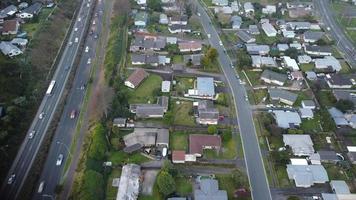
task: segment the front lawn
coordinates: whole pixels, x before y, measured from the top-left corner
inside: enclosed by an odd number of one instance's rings
[[[210,159],[233,159],[236,157],[237,153],[236,141],[235,138],[232,137],[232,135],[231,131],[223,131],[225,132],[221,135],[222,139],[222,148],[220,152],[218,154],[216,150],[207,150],[209,149],[204,150],[204,157]]]
[[[187,151],[188,149],[188,138],[189,134],[188,132],[178,131],[176,132],[172,132],[174,133],[170,134],[170,146],[172,150],[183,150]]]
[[[191,77],[177,77],[176,80],[175,90],[178,94],[179,95],[183,95],[186,91],[187,93],[188,89],[193,89],[194,85],[194,83],[195,79]]]
[[[176,186],[176,192],[181,196],[187,196],[192,193],[193,189],[191,179],[190,181],[189,177],[177,177],[175,178]]]
[[[243,185],[244,188],[249,188],[247,184],[248,184],[248,181],[246,175],[242,174],[242,172],[239,172],[240,175],[239,180],[238,184],[237,181],[238,180],[234,180],[234,178],[232,174],[219,174],[215,175],[215,176],[219,183],[219,189],[222,190],[226,190],[228,195],[228,199],[232,200],[233,199],[245,200],[246,199],[252,199],[249,197],[240,197],[238,198],[234,196],[235,190],[239,188],[238,187],[237,184],[239,185]]]
[[[195,121],[194,116],[190,115],[190,113],[192,113],[193,106],[192,102],[186,101],[173,100],[172,103],[173,110],[174,116],[174,120],[173,124],[178,125],[193,126],[195,125]]]
[[[174,55],[172,58],[172,63],[175,64],[182,64],[184,62],[183,57],[182,55]]]
[[[156,97],[155,93],[156,91],[160,91],[162,80],[163,79],[159,76],[154,74],[150,74],[148,78],[146,78],[136,90],[130,90],[130,97],[129,102],[132,103],[156,103]]]
[[[113,165],[121,165],[127,163],[133,163],[138,164],[149,161],[149,159],[139,153],[130,154],[126,153],[121,150],[122,151],[116,151],[110,152],[109,159],[109,161],[111,161]]]
[[[314,118],[312,119],[303,119],[300,128],[306,133],[318,133],[322,132],[320,121],[321,119],[320,114],[316,112],[314,112]]]
[[[121,169],[115,168],[111,171],[111,172],[108,178],[106,190],[106,199],[109,200],[116,199],[118,188],[112,186],[112,182],[114,178],[120,178],[121,174]]]
[[[304,64],[300,64],[300,67],[301,71],[305,72],[308,71],[313,71],[314,69],[314,64],[312,63],[302,63]]]
[[[253,86],[260,85],[261,85],[262,82],[260,78],[262,73],[262,72],[259,71],[245,70],[246,75],[247,75],[249,80]]]
[[[316,95],[318,96],[318,100],[319,102],[322,106],[326,106],[329,107],[334,105],[335,102],[336,104],[336,100],[334,96],[331,91],[327,91],[323,90],[324,91],[319,90],[321,91],[318,91]]]

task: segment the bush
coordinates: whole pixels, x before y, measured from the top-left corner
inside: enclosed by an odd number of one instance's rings
[[[80,195],[80,199],[85,200],[91,200],[104,199],[104,182],[103,175],[95,171],[91,170],[87,170],[84,174],[83,180],[83,184],[82,189]]]
[[[105,158],[105,154],[107,150],[107,146],[105,134],[105,129],[102,124],[97,124],[91,133],[92,135],[92,140],[89,149],[88,153],[88,157],[97,160],[102,160]]]
[[[208,128],[208,133],[211,134],[217,134],[218,130],[216,126],[214,125],[209,125]]]
[[[336,102],[335,107],[340,110],[340,111],[345,112],[349,110],[352,110],[354,107],[354,103],[352,101],[348,100],[346,100],[340,99],[340,100]]]
[[[157,183],[160,193],[161,193],[165,196],[169,196],[168,195],[173,193],[176,189],[175,181],[174,180],[172,176],[166,171],[161,171],[158,176],[157,179]]]

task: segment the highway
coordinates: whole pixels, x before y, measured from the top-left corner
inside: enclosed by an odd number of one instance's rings
[[[47,131],[62,95],[71,70],[76,57],[82,40],[85,33],[85,27],[88,22],[89,16],[89,10],[93,3],[88,3],[87,0],[83,0],[80,7],[78,16],[75,20],[74,28],[69,33],[69,42],[65,45],[64,50],[52,79],[56,81],[56,83],[51,95],[45,95],[41,103],[34,119],[23,142],[4,182],[1,188],[0,195],[0,199],[4,200],[17,199],[35,159],[47,132]],[[32,139],[29,138],[31,131],[36,131]],[[12,176],[14,176],[13,181],[8,185],[8,179]],[[41,115],[43,118],[39,119]]]
[[[319,13],[325,26],[328,27],[326,31],[328,31],[335,40],[337,46],[344,54],[345,59],[347,60],[352,67],[356,67],[356,50],[354,45],[350,39],[349,39],[336,21],[336,17],[333,10],[330,7],[330,0],[315,0],[314,3],[316,9]]]
[[[98,38],[94,35],[100,35],[102,28],[103,9],[104,5],[103,1],[98,1],[94,11],[93,18],[91,22],[89,34],[86,36],[84,44],[84,51],[80,59],[71,89],[68,95],[64,109],[50,147],[46,162],[36,188],[43,182],[44,186],[43,191],[39,193],[34,193],[33,200],[53,198],[55,199],[56,195],[55,193],[56,187],[62,180],[66,159],[72,156],[69,149],[73,140],[76,129],[78,118],[85,96],[86,90],[86,86],[89,80],[92,64],[88,64],[88,59],[94,60],[96,53],[96,47],[98,43]],[[63,160],[60,165],[56,165],[59,154],[63,154]],[[74,109],[76,113],[75,118],[70,117]],[[85,50],[88,46],[88,52]]]
[[[209,42],[214,48],[216,48],[219,54],[218,58],[223,72],[233,95],[240,132],[242,140],[245,161],[252,195],[252,198],[256,200],[271,200],[272,198],[268,182],[257,137],[252,115],[251,107],[247,99],[247,95],[246,90],[235,71],[234,67],[232,67],[232,61],[226,53],[224,46],[222,45],[219,35],[211,21],[211,20],[203,6],[199,2],[198,0],[191,1],[196,5],[197,11],[200,15],[200,19],[205,32],[210,35]]]

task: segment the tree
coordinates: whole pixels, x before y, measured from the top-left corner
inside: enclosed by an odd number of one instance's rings
[[[185,6],[185,10],[188,17],[189,19],[192,15],[192,10],[191,6],[193,5],[189,4],[186,4]]]
[[[168,195],[173,193],[176,189],[175,181],[174,180],[172,176],[166,171],[161,171],[158,176],[157,179],[157,183],[160,193],[161,193],[165,196],[169,196]]]
[[[170,161],[167,160],[166,159],[162,168],[162,170],[167,172],[171,175],[173,176],[171,177],[176,177],[178,173],[177,169],[174,166]]]
[[[208,128],[208,133],[211,134],[216,134],[218,131],[217,127],[214,125],[209,125]]]
[[[174,115],[171,111],[167,111],[165,114],[163,119],[164,123],[168,125],[172,125],[174,122]]]
[[[287,151],[273,151],[271,152],[271,156],[275,162],[276,163],[280,165],[284,165],[288,164],[289,160],[289,151],[285,150]]]
[[[346,100],[340,99],[340,100],[336,102],[335,107],[340,110],[340,111],[345,112],[349,110],[352,110],[354,107],[354,103],[352,101],[348,100]]]
[[[210,47],[207,52],[206,55],[209,59],[211,61],[216,61],[218,54],[217,49]]]
[[[102,124],[98,123],[92,131],[92,139],[88,153],[88,156],[93,159],[96,160],[102,160],[105,158],[105,154],[107,150],[107,147],[105,133],[105,129]]]
[[[285,51],[285,55],[290,57],[294,59],[297,59],[298,55],[298,50],[296,48],[292,47],[293,48],[290,48]]]
[[[237,65],[240,69],[244,69],[250,67],[251,67],[252,63],[251,57],[247,54],[246,50],[242,49],[239,49],[237,53]]]
[[[148,0],[147,5],[149,8],[157,12],[161,12],[162,11],[161,2],[160,0]]]
[[[88,200],[92,200],[103,199],[104,197],[104,192],[103,188],[104,186],[104,182],[103,175],[93,170],[89,170],[85,171],[83,179],[83,188],[81,192],[80,193],[80,198],[78,199]]]

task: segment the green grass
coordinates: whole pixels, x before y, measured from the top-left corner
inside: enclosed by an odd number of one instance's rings
[[[182,77],[178,77],[180,78],[176,78],[177,84],[175,86],[175,90],[177,91],[178,95],[182,95],[186,92],[187,92],[188,89],[193,89],[194,85],[195,78],[194,80],[194,78]]]
[[[271,45],[277,43],[278,43],[279,39],[282,36],[278,36],[278,35],[275,37],[268,37],[262,30],[261,34],[257,35],[256,38],[256,43],[258,44],[262,44]]]
[[[190,181],[188,177],[177,177],[175,178],[176,186],[176,192],[181,196],[187,196],[192,193],[193,189],[191,179]]]
[[[260,79],[262,72],[249,70],[246,70],[245,72],[248,77],[248,78],[253,86],[260,85],[261,85],[262,81]],[[246,83],[250,84],[247,82],[246,82]]]
[[[325,164],[322,166],[324,166],[327,172],[329,179],[330,180],[347,180],[347,176],[345,175],[346,173],[339,167],[334,164]]]
[[[294,104],[294,106],[299,106],[299,107],[301,106],[301,102],[302,100],[306,100],[311,98],[311,94],[308,94],[308,91],[301,91],[303,92],[299,92],[298,95],[297,99]]]
[[[178,132],[174,132],[171,134],[170,135],[170,146],[172,150],[183,150],[187,151],[188,149],[188,137],[189,133],[180,131]]]
[[[286,168],[285,166],[275,165],[275,170],[278,181],[279,188],[280,187],[290,187],[291,185],[291,183],[288,177],[287,170],[286,172]]]
[[[21,30],[26,31],[28,35],[29,38],[33,38],[33,37],[37,31],[39,31],[41,27],[41,23],[44,22],[49,15],[52,11],[54,9],[42,9],[39,15],[36,17],[37,19],[21,25]]]
[[[180,101],[179,100],[180,104],[176,104],[177,101],[173,101],[174,106],[173,104],[174,122],[172,122],[176,125],[180,125],[193,126],[195,125],[195,121],[194,116],[189,115],[189,114],[191,111],[193,106],[192,102],[186,101]]]
[[[355,42],[356,42],[356,31],[352,31],[345,29],[348,27],[356,27],[356,19],[354,18],[350,20],[347,18],[342,16],[345,9],[351,5],[349,4],[344,2],[334,1],[333,0],[331,8],[335,11],[337,18],[336,16],[336,20],[344,30],[347,36],[348,34],[349,38]]]
[[[155,183],[153,187],[153,194],[149,196],[147,196],[139,195],[138,200],[163,200],[164,198],[160,195],[158,187],[156,183]]]
[[[231,175],[225,174],[227,175],[219,174],[215,175],[215,176],[219,183],[219,189],[222,190],[226,190],[228,195],[228,199],[230,200],[235,199],[243,200],[244,199],[251,199],[249,198],[238,198],[234,197],[234,191],[239,188],[235,187],[236,184],[234,180]],[[243,186],[246,188],[248,188],[248,186]],[[247,179],[247,177],[243,177],[246,179]],[[244,181],[247,182],[247,180]]]
[[[264,97],[266,97],[268,93],[266,89],[261,89],[257,90],[253,90],[253,97],[255,104],[259,104],[262,101]]]
[[[172,63],[175,64],[179,64],[184,62],[183,57],[182,55],[174,55],[172,58]]]
[[[209,149],[204,150],[204,156],[205,158],[214,159],[233,159],[235,158],[237,154],[236,141],[232,135],[231,136],[231,131],[225,131],[222,135],[222,148],[220,152],[218,154],[216,150],[207,150]]]
[[[348,62],[342,61],[340,61],[341,67],[340,73],[347,74],[351,72],[351,68],[350,67],[347,63]]]
[[[320,122],[321,118],[319,114],[320,113],[314,113],[314,118],[312,119],[303,119],[300,128],[306,133],[319,133],[323,130],[320,127]]]
[[[336,100],[331,91],[318,91],[316,95],[318,96],[319,103],[324,106],[331,107],[329,106],[333,106],[333,105],[336,101]]]
[[[133,163],[138,164],[149,161],[149,159],[139,153],[129,154],[126,153],[122,151],[113,151],[115,152],[110,152],[109,158],[108,160],[112,162],[113,165],[120,165],[126,163]]]
[[[118,169],[114,168],[111,172],[108,178],[106,190],[106,199],[109,200],[116,199],[116,197],[118,189],[117,187],[113,187],[112,184],[113,179],[116,178],[120,178],[121,173],[121,169]]]
[[[301,71],[305,72],[308,71],[313,71],[314,67],[314,64],[312,63],[303,63],[305,64],[300,64],[300,67]]]
[[[131,90],[130,95],[131,93],[129,101],[131,103],[156,103],[156,98],[154,95],[154,91],[156,90],[160,90],[162,79],[160,76],[154,74],[150,74],[149,77],[144,80],[136,90]]]

